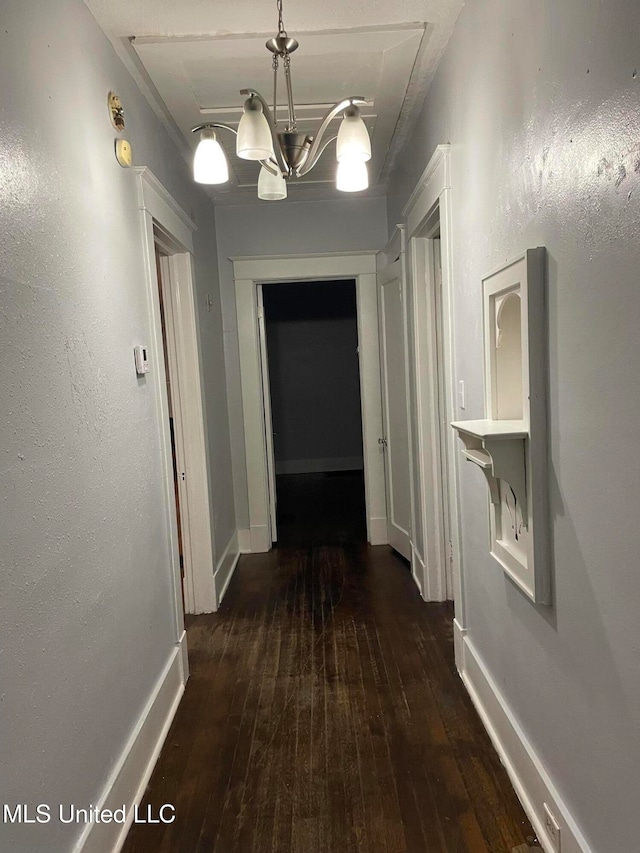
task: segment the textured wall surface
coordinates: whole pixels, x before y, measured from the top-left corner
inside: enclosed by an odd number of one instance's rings
[[[549,341],[550,496],[555,567],[553,607],[535,607],[517,591],[487,554],[487,493],[482,474],[474,466],[461,464],[461,496],[467,620],[470,637],[596,852],[625,853],[638,848],[637,804],[640,800],[639,533],[640,482],[634,452],[640,409],[638,350],[640,342],[640,54],[640,16],[633,0],[545,2],[493,0],[468,0],[437,74],[401,170],[394,175],[388,222],[394,223],[437,143],[452,143],[453,239],[457,378],[466,380],[468,404],[462,418],[483,416],[481,276],[528,247],[548,247]]]
[[[235,297],[231,257],[247,256],[326,253],[382,249],[387,241],[386,201],[381,198],[366,199],[346,198],[337,202],[274,203],[264,202],[253,205],[217,206],[215,215],[223,312],[231,435],[236,516],[239,529],[248,528],[247,482],[243,428]]]
[[[153,383],[135,378],[132,347],[150,339],[135,172],[121,169],[113,155],[114,135],[106,109],[107,92],[114,88],[122,99],[136,164],[149,166],[201,228],[195,236],[203,363],[205,369],[218,544],[224,546],[234,529],[217,270],[211,202],[189,179],[188,171],[81,0],[37,0],[24,4],[2,1],[0,36],[0,349],[0,425],[1,698],[2,802],[95,804],[143,709],[176,641],[171,591],[161,454]],[[0,847],[12,853],[63,853],[71,849],[83,826],[2,826]],[[202,310],[207,291],[215,302],[211,313]]]

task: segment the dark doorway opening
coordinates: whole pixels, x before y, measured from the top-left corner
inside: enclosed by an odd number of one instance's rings
[[[366,541],[366,517],[364,483],[356,292],[355,280],[345,281],[301,282],[263,286],[263,293],[276,477],[278,547],[314,546]]]

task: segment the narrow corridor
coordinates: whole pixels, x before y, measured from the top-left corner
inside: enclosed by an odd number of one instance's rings
[[[123,853],[458,853],[509,853],[537,849],[532,829],[454,668],[452,637],[452,610],[448,604],[423,604],[404,563],[386,547],[359,545],[276,549],[268,554],[243,557],[219,613],[191,618],[188,627],[191,677],[141,808],[175,805],[176,821],[168,826],[133,826]]]

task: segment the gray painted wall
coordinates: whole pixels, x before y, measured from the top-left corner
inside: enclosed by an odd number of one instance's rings
[[[1,704],[2,802],[95,804],[154,687],[176,640],[172,608],[159,434],[153,383],[136,381],[131,348],[150,339],[135,173],[119,167],[113,155],[114,135],[106,109],[107,91],[115,89],[122,99],[136,164],[148,165],[200,227],[195,236],[198,297],[201,308],[209,292],[214,305],[200,314],[201,353],[205,378],[216,546],[219,555],[234,531],[230,459],[213,210],[207,197],[191,183],[188,169],[81,0],[34,0],[27,4],[1,2],[0,39],[0,235],[0,347],[1,548],[2,700]],[[52,824],[45,826],[1,826],[1,848],[16,853],[61,853],[70,849],[83,827]]]
[[[263,286],[265,312],[276,473],[298,473],[363,468],[362,430],[355,281],[297,283]]]
[[[452,143],[453,244],[456,299],[456,371],[467,387],[466,419],[483,416],[481,276],[529,246],[545,245],[549,253],[549,325],[550,491],[555,562],[555,604],[550,608],[531,606],[487,554],[487,493],[482,474],[472,465],[461,464],[461,500],[467,615],[470,637],[596,852],[625,853],[638,848],[637,804],[640,800],[640,683],[638,659],[640,644],[639,528],[640,486],[635,455],[640,407],[638,347],[640,340],[640,215],[640,83],[639,70],[640,19],[637,2],[467,0],[399,170],[393,176],[388,220],[394,223],[437,143]]]
[[[386,202],[384,198],[345,198],[337,201],[305,202],[263,202],[250,205],[218,206],[215,213],[224,325],[226,360],[236,516],[239,529],[248,529],[247,483],[243,429],[235,298],[231,257],[241,256],[327,253],[381,249],[387,242]]]

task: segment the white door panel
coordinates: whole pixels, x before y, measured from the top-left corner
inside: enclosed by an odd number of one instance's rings
[[[269,495],[269,500],[271,535],[271,542],[277,542],[276,510],[277,506],[275,471],[275,462],[269,372],[262,285],[258,285],[257,289],[258,309],[258,323],[261,369],[262,392],[263,396],[267,471]]]
[[[406,350],[406,330],[402,262],[400,259],[377,273],[380,294],[381,366],[383,392],[383,409],[385,462],[387,502],[388,543],[407,559],[411,560],[411,499]]]

